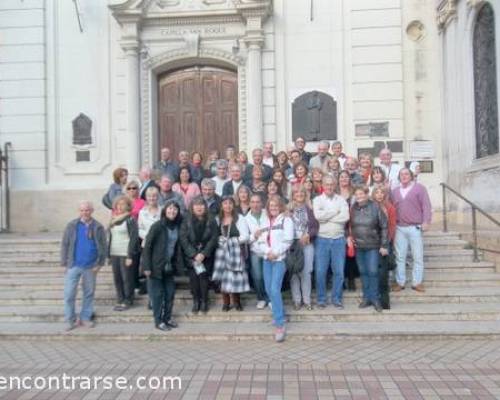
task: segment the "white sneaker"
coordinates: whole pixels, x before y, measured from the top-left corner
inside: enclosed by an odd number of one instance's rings
[[[284,341],[286,336],[286,332],[285,327],[280,327],[276,329],[275,336],[275,341],[279,343]]]
[[[261,310],[265,308],[266,306],[266,302],[264,301],[258,301],[257,305],[256,306],[257,309]]]

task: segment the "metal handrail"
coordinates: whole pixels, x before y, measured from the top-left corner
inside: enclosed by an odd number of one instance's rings
[[[478,249],[477,224],[477,217],[476,213],[479,212],[488,219],[499,227],[500,227],[500,221],[496,219],[473,202],[445,183],[439,183],[442,187],[442,200],[443,206],[442,210],[443,218],[443,231],[448,232],[447,213],[446,190],[448,190],[464,201],[471,206],[472,218],[473,252],[474,250],[474,262],[479,262]]]
[[[10,229],[10,199],[9,176],[9,150],[11,147],[11,143],[7,141],[4,145],[3,154],[0,148],[0,182],[2,173],[6,174],[3,183],[4,188],[5,186],[5,191],[3,195],[0,191],[0,196],[5,195],[5,226],[3,226],[3,214],[0,219],[2,223],[0,226],[0,231],[4,231],[8,232]]]

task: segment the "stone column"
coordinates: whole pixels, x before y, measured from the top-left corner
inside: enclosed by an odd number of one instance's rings
[[[128,84],[127,91],[127,119],[128,125],[126,143],[126,152],[127,156],[126,165],[129,170],[129,173],[135,175],[139,172],[141,159],[140,122],[140,77],[138,45],[132,45],[124,47],[127,63]]]
[[[262,57],[261,50],[264,43],[264,38],[261,27],[261,17],[247,19],[247,35],[244,40],[247,46],[248,51],[247,60],[247,149],[250,153],[254,148],[262,147],[264,139],[263,130],[262,89]]]

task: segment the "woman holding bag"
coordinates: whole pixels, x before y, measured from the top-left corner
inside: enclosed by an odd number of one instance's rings
[[[160,330],[167,331],[177,327],[177,323],[172,319],[172,312],[175,290],[174,274],[179,264],[180,256],[179,234],[181,219],[180,208],[176,201],[170,199],[164,207],[161,213],[160,220],[154,223],[151,227],[146,237],[142,254],[144,273],[148,280],[148,290],[153,312],[155,327]]]
[[[217,236],[218,229],[216,221],[211,215],[205,201],[202,196],[196,196],[192,201],[188,212],[181,225],[180,242],[183,250],[184,262],[189,275],[191,292],[193,297],[192,313],[197,314],[200,310],[204,313],[208,312],[209,305],[208,298],[209,278],[212,268],[213,253],[217,245],[218,235]]]
[[[246,245],[249,240],[249,229],[245,218],[237,212],[235,202],[233,196],[226,196],[222,198],[221,210],[218,221],[219,225],[219,242],[215,256],[214,269],[212,280],[220,282],[223,301],[222,311],[226,312],[230,310],[232,304],[237,311],[243,311],[240,296],[241,293],[250,291],[249,280],[246,268],[246,264],[247,252]]]

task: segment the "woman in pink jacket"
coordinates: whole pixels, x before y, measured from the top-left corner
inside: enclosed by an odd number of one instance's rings
[[[190,204],[193,198],[200,195],[200,189],[198,185],[191,180],[191,173],[189,167],[181,167],[179,173],[179,183],[175,183],[172,187],[172,190],[181,194],[184,200],[185,205],[186,209],[189,209]]]

